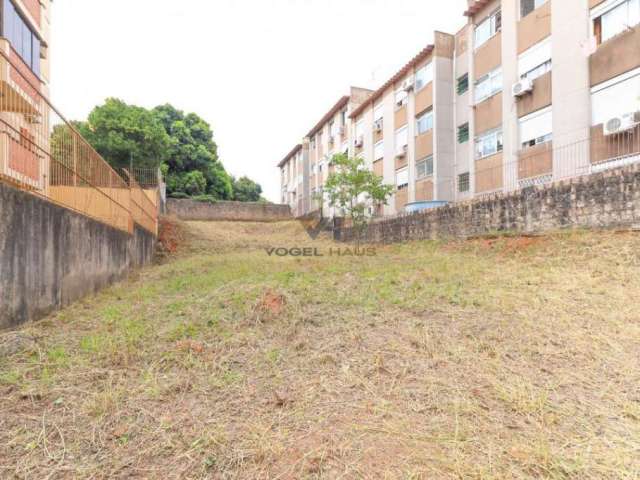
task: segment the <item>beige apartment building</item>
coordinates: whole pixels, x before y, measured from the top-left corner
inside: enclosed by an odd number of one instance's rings
[[[456,36],[455,76],[456,80],[456,175],[460,178],[469,176],[471,187],[467,193],[458,188],[457,199],[512,190],[586,174],[638,160],[640,112],[640,2],[636,0],[480,0],[469,2],[468,23]]]
[[[371,90],[351,86],[349,95],[341,97],[336,103],[317,123],[304,137],[301,144],[297,145],[278,165],[281,171],[281,184],[282,188],[281,199],[282,203],[289,204],[296,216],[301,216],[321,209],[325,217],[333,214],[326,200],[322,200],[322,191],[329,174],[334,170],[330,160],[335,154],[342,153],[351,154],[350,143],[352,125],[350,113],[371,95]],[[295,174],[295,181],[291,176]]]
[[[362,157],[368,167],[382,177],[387,184],[396,185],[395,193],[392,201],[377,212],[371,212],[380,215],[389,215],[403,211],[407,203],[430,200],[454,200],[454,192],[451,187],[452,183],[454,158],[453,137],[452,67],[454,48],[454,36],[436,31],[434,44],[427,46],[412,59],[398,72],[388,80],[351,114],[354,127],[352,134],[353,154]]]
[[[429,200],[461,201],[587,174],[640,160],[640,0],[470,0],[466,12],[467,24],[454,36],[436,31],[433,42],[351,113],[351,154],[363,156],[367,165],[397,189],[393,201],[377,214],[389,215],[403,211],[407,203]]]

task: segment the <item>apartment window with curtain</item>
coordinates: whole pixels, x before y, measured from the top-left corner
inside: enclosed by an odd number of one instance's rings
[[[469,123],[467,122],[457,127],[458,128],[457,133],[457,139],[460,144],[467,142],[469,139]]]
[[[406,151],[408,144],[408,129],[406,125],[395,132],[395,143],[396,153],[400,154],[401,153]]]
[[[457,86],[456,90],[458,95],[461,95],[467,92],[469,87],[469,74],[465,74],[463,75],[457,79]]]
[[[397,171],[396,172],[396,184],[397,190],[401,190],[407,188],[409,183],[408,168],[404,168]]]
[[[475,36],[475,41],[474,46],[476,50],[498,33],[501,29],[501,10],[497,10],[476,26],[474,34]]]
[[[596,86],[592,88],[591,97],[592,125],[595,126],[604,124],[613,118],[620,117],[627,115],[634,115],[640,112],[640,67],[627,73]]]
[[[11,0],[3,0],[3,16],[2,26],[3,30],[2,35],[8,40],[15,51],[30,69],[38,76],[40,76],[40,66],[41,44],[39,39],[19,13]]]
[[[373,153],[374,157],[374,161],[384,158],[384,141],[380,141],[375,144]]]
[[[518,72],[521,79],[528,79],[532,81],[548,72],[552,70],[552,50],[551,37],[549,37],[533,46],[519,56],[518,61]]]
[[[364,135],[364,122],[363,120],[359,120],[356,124],[355,131],[355,136],[357,140],[362,139]]]
[[[469,171],[464,173],[458,175],[458,192],[461,193],[465,193],[470,191],[470,175]]]
[[[547,2],[549,0],[521,0],[521,18],[526,16]]]
[[[373,119],[375,124],[377,124],[381,129],[383,125],[384,110],[384,106],[381,104],[379,104],[374,107],[373,114]]]
[[[429,108],[429,110],[420,115],[416,120],[417,124],[416,126],[417,134],[420,135],[429,131],[433,129],[433,110]]]
[[[400,108],[407,104],[408,94],[404,89],[400,89],[395,92],[395,102],[396,108]]]
[[[475,86],[475,99],[476,103],[479,103],[502,91],[503,85],[502,69],[499,68],[485,75],[477,80]]]
[[[433,81],[433,66],[432,62],[431,62],[421,68],[416,72],[415,86],[417,92]]]
[[[523,150],[552,140],[552,109],[549,107],[533,113],[521,118],[519,122],[520,144]]]
[[[503,150],[503,136],[501,128],[488,132],[484,133],[475,138],[475,155],[476,159],[480,159],[491,156]]]
[[[598,44],[605,42],[617,35],[639,24],[640,22],[640,0],[609,0],[592,10],[593,32]]]
[[[430,155],[416,163],[416,176],[418,180],[433,175],[433,169],[434,171],[433,162],[433,155]]]

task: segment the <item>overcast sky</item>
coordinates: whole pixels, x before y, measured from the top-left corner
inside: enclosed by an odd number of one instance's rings
[[[118,97],[129,103],[150,107],[169,102],[179,109],[198,114],[211,124],[223,164],[235,176],[247,175],[261,184],[268,200],[279,201],[279,175],[275,165],[352,85],[376,89],[433,39],[434,29],[454,33],[464,24],[465,0],[84,0],[57,0],[52,5],[52,100],[69,119],[84,119],[91,109],[108,97]]]

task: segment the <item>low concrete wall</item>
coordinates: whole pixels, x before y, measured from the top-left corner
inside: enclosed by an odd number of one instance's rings
[[[130,268],[145,265],[152,260],[155,244],[155,236],[136,226],[133,236],[0,182],[0,328],[11,327],[27,321],[39,318],[80,298],[125,277]]]
[[[269,222],[288,220],[293,219],[289,205],[246,202],[236,202],[222,201],[214,203],[196,201],[188,199],[167,199],[167,213],[170,215],[175,215],[182,220],[190,220],[213,221],[219,220]]]
[[[612,228],[629,227],[640,222],[640,165],[632,166],[544,186],[531,187],[508,195],[500,195],[413,214],[403,215],[377,221],[369,225],[363,235],[362,241],[373,243],[390,243],[421,239],[463,238],[503,231],[532,233],[571,228]],[[334,239],[341,241],[352,241],[355,233],[349,228],[342,227],[338,221],[334,230]]]

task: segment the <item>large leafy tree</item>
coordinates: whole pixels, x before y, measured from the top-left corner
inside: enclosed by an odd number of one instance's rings
[[[261,189],[259,185],[246,178],[237,181],[238,194],[234,196],[234,181],[220,161],[211,128],[202,118],[192,113],[187,114],[168,104],[150,110],[134,105],[129,105],[118,99],[110,98],[91,112],[86,122],[73,122],[80,132],[112,166],[126,168],[130,166],[156,168],[160,167],[166,181],[169,194],[192,196],[205,196],[212,199],[249,201],[260,198]],[[62,157],[65,152],[64,131],[54,132],[52,141]]]
[[[132,164],[137,167],[143,167],[156,168],[168,158],[170,139],[162,125],[155,115],[150,111],[141,107],[129,105],[122,101],[114,98],[108,98],[104,105],[94,107],[86,122],[74,122],[80,132],[98,152],[113,166],[125,168]]]
[[[234,195],[233,199],[237,201],[246,202],[258,202],[261,198],[262,190],[261,186],[247,177],[244,176],[234,181],[233,188]]]
[[[153,113],[163,126],[170,139],[169,152],[165,167],[168,193],[174,193],[178,192],[190,195],[201,195],[206,194],[216,199],[231,199],[233,195],[233,181],[219,160],[217,152],[217,146],[213,139],[213,133],[209,125],[194,113],[187,114],[167,104],[154,108]],[[205,181],[203,189],[201,180],[191,172],[200,172]]]

